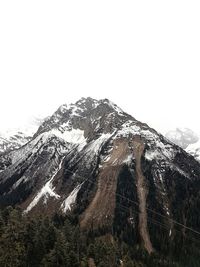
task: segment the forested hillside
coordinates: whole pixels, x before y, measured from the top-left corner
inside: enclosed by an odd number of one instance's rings
[[[163,244],[161,250],[166,253],[159,253],[155,252],[151,256],[141,247],[134,243],[132,238],[128,229],[124,229],[123,236],[126,236],[126,242],[117,237],[115,229],[112,232],[104,234],[102,230],[88,233],[81,232],[77,223],[77,218],[73,217],[66,217],[56,214],[51,218],[45,216],[41,216],[32,218],[23,216],[20,210],[9,207],[1,211],[0,216],[0,266],[25,267],[29,266],[34,267],[54,267],[58,266],[73,267],[118,267],[116,266],[131,267],[186,267],[199,266],[199,251],[196,247],[199,245],[193,240],[181,239],[177,242],[166,252]],[[190,257],[191,250],[193,256]],[[196,250],[196,258],[194,256]]]

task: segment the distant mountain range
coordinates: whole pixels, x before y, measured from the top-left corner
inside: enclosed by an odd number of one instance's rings
[[[34,118],[28,123],[19,128],[9,129],[2,131],[0,131],[0,153],[2,153],[17,149],[24,145],[28,142],[30,141],[40,125],[42,124],[43,120],[44,119]]]
[[[194,133],[191,129],[185,128],[176,128],[175,130],[169,131],[166,135],[167,138],[171,141],[184,149],[193,156],[199,161],[200,161],[200,139],[198,134]]]

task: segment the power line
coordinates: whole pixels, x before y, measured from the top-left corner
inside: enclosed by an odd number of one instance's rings
[[[173,223],[183,227],[186,229],[191,231],[196,234],[200,235],[200,232],[197,231],[193,229],[192,228],[185,225],[176,221],[177,220],[174,220],[158,212],[157,212],[154,210],[147,207],[146,208],[147,210],[166,219],[171,222],[173,222]],[[85,179],[84,183],[86,181],[87,181],[93,184],[94,184],[94,182],[90,180],[90,179],[77,174],[66,168],[64,169],[73,175],[77,175],[75,176]],[[118,193],[115,194],[120,197],[125,199],[133,204],[138,206],[139,204],[139,203],[132,200],[131,199],[124,196]],[[42,155],[37,155],[40,157],[44,159],[46,159],[41,156]]]
[[[148,215],[147,219],[149,222],[155,225],[159,226],[164,229],[168,232],[171,230],[174,232],[181,233],[181,234],[183,233],[179,230],[174,228],[173,229],[169,228],[169,226],[154,219],[149,217]],[[195,242],[199,243],[197,244],[200,245],[200,239],[198,239],[198,240],[192,237],[184,236],[184,238],[188,239],[194,242]],[[129,211],[129,208],[131,207],[127,207],[119,203],[117,203],[118,206]],[[140,214],[140,212],[134,209],[134,213],[135,212],[138,214]]]
[[[162,217],[167,219],[169,221],[173,222],[173,223],[183,227],[186,228],[186,229],[191,231],[196,234],[200,235],[200,232],[197,231],[185,225],[178,222],[177,221],[170,218],[158,212],[147,207],[146,208],[146,209],[153,213],[158,215]],[[139,204],[139,203],[132,200],[131,199],[124,196],[118,193],[114,193],[118,196],[125,199],[130,202],[138,206]],[[74,172],[73,172],[68,169],[64,169],[66,170],[72,174],[78,176],[78,177],[86,179],[85,181],[86,181],[90,182],[94,184],[94,182],[89,181],[89,178],[84,177],[80,175],[78,175]]]
[[[200,231],[199,233],[197,230],[192,229],[192,228],[185,225],[164,215],[154,210],[147,207],[146,208],[147,210],[155,214],[164,218],[173,223],[183,227],[186,229],[191,231],[196,234],[200,235]],[[65,169],[65,170],[72,174],[77,176],[78,177],[85,179],[84,183],[86,181],[87,181],[94,184],[94,182],[91,182],[90,179],[80,175],[78,175],[70,170],[66,168]],[[131,203],[138,206],[139,204],[139,203],[132,200],[131,199],[124,196],[118,193],[115,194],[120,197],[125,199]],[[22,157],[16,161],[15,164],[20,161],[20,159],[24,159]],[[86,142],[82,142],[75,147],[77,147]],[[43,159],[46,159],[40,155],[37,156]],[[22,167],[26,162],[20,166],[20,167]],[[30,153],[26,153],[25,155],[29,154]],[[39,139],[37,143],[40,141]],[[61,156],[60,154],[59,156]]]
[[[147,210],[155,214],[167,219],[172,222],[189,230],[195,233],[196,234],[200,235],[200,232],[197,231],[181,223],[177,222],[177,221],[170,218],[162,214],[157,212],[154,210],[147,207],[146,208]],[[127,200],[136,205],[138,205],[140,204],[124,196],[117,193],[115,194]]]

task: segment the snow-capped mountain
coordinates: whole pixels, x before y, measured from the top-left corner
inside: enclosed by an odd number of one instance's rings
[[[190,154],[195,157],[199,162],[200,160],[200,141],[199,136],[190,129],[186,128],[176,128],[176,130],[170,131],[166,134],[166,138],[167,138],[172,142],[176,144],[184,149]]]
[[[198,135],[191,130],[192,129],[186,128],[175,128],[177,129],[167,132],[165,136],[171,141],[184,149],[186,149],[188,146],[189,145],[196,143],[199,139]]]
[[[193,144],[189,145],[188,146],[186,149],[187,152],[189,153],[193,156],[200,162],[200,139],[199,141]]]
[[[33,136],[42,122],[43,121],[42,119],[34,118],[32,121],[21,127],[12,129],[8,129],[0,132],[0,153],[5,153],[3,152],[14,150],[19,148],[24,145],[31,140]]]
[[[118,234],[123,233],[123,226],[130,230],[133,235],[139,236],[146,250],[150,253],[155,250],[156,242],[155,237],[151,236],[154,225],[149,226],[148,219],[155,220],[159,219],[160,223],[165,223],[167,230],[166,237],[168,242],[172,242],[176,235],[176,226],[174,220],[184,223],[188,222],[190,226],[200,231],[200,217],[195,211],[200,199],[199,195],[200,183],[200,164],[190,155],[180,147],[170,142],[164,137],[146,124],[138,121],[107,99],[97,101],[91,98],[83,98],[74,104],[61,106],[53,115],[44,121],[32,138],[27,144],[20,148],[0,156],[0,206],[13,205],[20,205],[25,214],[43,213],[50,214],[56,211],[63,213],[72,213],[76,216],[82,230],[101,229],[105,230],[115,226]],[[129,211],[121,213],[121,206],[125,206]],[[191,213],[198,217],[191,222],[190,217]],[[151,213],[152,208],[156,213]],[[160,218],[157,213],[162,214]]]

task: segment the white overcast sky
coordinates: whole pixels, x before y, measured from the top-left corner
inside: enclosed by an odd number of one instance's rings
[[[83,96],[90,96],[94,98],[108,98],[138,119],[163,132],[178,126],[188,127],[200,133],[199,115],[200,111],[200,100],[199,96],[200,80],[200,2],[191,0],[185,1],[167,0],[149,1],[111,1],[107,0],[77,1],[57,1],[45,0],[5,1],[1,0],[0,5],[0,124],[1,129],[14,127],[35,115],[47,116],[56,110],[60,104],[73,102]]]

